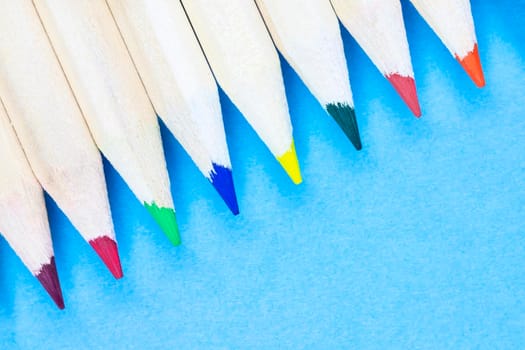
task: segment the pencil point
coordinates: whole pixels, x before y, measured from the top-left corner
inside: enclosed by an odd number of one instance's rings
[[[228,207],[234,215],[239,215],[239,209],[233,181],[232,173],[231,169],[212,162],[213,168],[211,172],[211,176],[210,181],[224,201]]]
[[[415,83],[414,78],[407,76],[403,76],[399,74],[395,73],[385,77],[390,81],[390,82],[406,104],[415,116],[419,118],[421,115],[420,105],[419,105]]]
[[[56,304],[58,308],[62,310],[65,306],[56,268],[55,259],[53,255],[48,264],[43,264],[40,271],[36,276],[36,277]]]
[[[152,216],[173,245],[176,246],[180,245],[181,241],[177,222],[174,208],[158,207],[156,203],[152,202],[151,204],[144,203],[145,207]]]
[[[330,103],[326,105],[326,109],[328,113],[332,116],[343,131],[352,143],[357,150],[362,150],[362,145],[357,122],[355,114],[354,108],[346,103],[341,103]]]
[[[122,278],[123,276],[117,245],[115,240],[107,236],[100,236],[93,240],[89,241],[90,244],[116,279]]]
[[[302,181],[299,164],[293,139],[290,148],[283,154],[277,158],[277,159],[288,175],[295,184],[300,184]]]
[[[456,57],[456,58],[473,81],[477,87],[481,88],[485,86],[485,81],[480,59],[477,44],[475,44],[472,51],[469,52],[466,56],[462,58]]]

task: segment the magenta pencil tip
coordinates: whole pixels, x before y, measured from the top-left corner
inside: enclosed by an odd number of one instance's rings
[[[421,111],[419,103],[416,89],[415,82],[413,78],[408,76],[403,76],[399,74],[395,73],[387,76],[386,77],[390,82],[406,104],[415,116],[419,118],[421,115]]]
[[[54,256],[52,256],[48,264],[42,265],[41,269],[36,275],[36,277],[42,285],[53,300],[59,309],[64,309],[65,306],[57,272]]]
[[[92,247],[103,261],[107,267],[116,279],[122,278],[123,276],[117,245],[115,241],[107,236],[101,236],[89,242]]]

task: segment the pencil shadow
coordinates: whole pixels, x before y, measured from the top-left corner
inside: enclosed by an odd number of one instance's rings
[[[130,251],[131,247],[131,236],[125,233],[130,231],[126,224],[129,221],[125,219],[129,214],[129,207],[134,205],[134,201],[137,202],[137,206],[141,206],[125,182],[120,175],[106,158],[102,155],[105,176],[112,217],[114,223],[116,236],[118,243],[119,250],[121,253]]]
[[[177,213],[178,218],[189,217],[191,204],[197,196],[215,196],[212,186],[201,173],[191,158],[171,132],[161,118],[158,118],[166,161],[169,173],[171,190]],[[178,223],[183,225],[183,222]]]
[[[218,89],[221,108],[225,128],[226,136],[230,151],[230,156],[234,159],[244,142],[244,129],[249,129],[248,131],[255,135],[255,133],[240,111],[222,88],[218,84]]]
[[[285,90],[293,128],[294,139],[298,153],[298,157],[301,158],[301,153],[305,154],[309,154],[309,136],[314,130],[319,128],[314,123],[320,119],[311,117],[313,116],[323,118],[325,113],[323,109],[295,71],[289,64],[285,58],[279,53],[280,60]]]
[[[100,260],[95,252],[69,220],[65,214],[59,207],[57,203],[45,192],[45,200],[51,232],[58,274],[65,300],[66,308],[68,304],[67,296],[69,291],[75,288],[75,283],[79,281],[78,277],[91,268],[103,271],[107,270]]]
[[[248,148],[254,143],[249,143],[245,141],[249,137],[258,137],[245,119],[242,114],[234,104],[222,88],[218,85],[219,98],[229,152],[232,164],[232,168],[236,189],[238,194],[245,192],[247,180],[247,170],[242,164],[246,162],[245,154],[249,151],[252,155],[254,150]]]
[[[380,81],[380,74],[365,53],[339,20],[339,24],[343,45],[345,55],[354,97],[354,101],[356,105],[356,111],[359,107],[359,105],[363,105],[363,101],[369,101],[371,97],[375,95],[374,90],[377,90],[377,85],[376,81]]]
[[[45,192],[45,202],[47,210],[48,219],[50,227],[57,270],[60,282],[63,290],[69,286],[72,285],[73,279],[72,269],[74,264],[73,260],[75,255],[73,252],[75,244],[75,240],[76,234],[71,234],[71,231],[75,231],[75,230],[65,215],[49,195]]]
[[[286,186],[289,181],[286,175],[267,147],[229,97],[223,89],[219,87],[219,93],[221,106],[225,128],[232,164],[233,173],[235,178],[235,184],[239,199],[242,200],[243,194],[247,194],[251,192],[247,185],[250,183],[256,186],[266,181],[250,178],[262,172],[264,177],[273,183],[277,182]],[[258,140],[254,142],[251,140]]]
[[[10,267],[10,262],[8,256],[10,248],[8,244],[2,236],[0,236],[0,290],[2,291],[0,294],[0,315],[4,315],[8,318],[12,317],[14,309],[14,285],[11,280],[13,279],[12,273]]]
[[[523,28],[523,18],[525,15],[525,2],[521,1],[502,0],[497,2],[489,1],[473,1],[471,5],[476,26],[476,31],[478,40],[481,44],[489,42],[494,39],[498,39],[506,43],[515,50],[522,58],[525,53],[525,45],[523,45],[523,31],[515,30],[518,28]],[[483,53],[483,44],[480,47],[480,53]]]

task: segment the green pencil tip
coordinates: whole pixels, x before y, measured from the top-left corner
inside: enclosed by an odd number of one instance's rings
[[[152,202],[151,204],[145,203],[144,204],[145,207],[155,220],[173,245],[177,246],[181,244],[181,240],[175,213],[175,210],[171,208],[158,207],[156,203]]]
[[[362,150],[362,145],[356,118],[354,108],[346,103],[328,103],[326,107],[327,112],[332,116],[349,139],[357,150]]]

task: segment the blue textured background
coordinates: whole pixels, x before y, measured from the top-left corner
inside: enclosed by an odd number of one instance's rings
[[[231,103],[222,95],[223,109],[242,215],[234,218],[164,126],[163,134],[184,245],[173,249],[113,169],[105,167],[125,278],[116,282],[52,202],[47,200],[66,309],[59,311],[3,240],[0,244],[0,349],[346,349],[350,348],[391,349],[497,349],[522,348],[525,341],[525,242],[523,233],[525,212],[525,101],[524,34],[525,1],[472,1],[487,88],[477,89],[411,6],[403,3],[423,117],[415,119],[345,30],[343,34],[364,148],[358,154],[288,66],[282,65],[305,184],[294,187]]]

